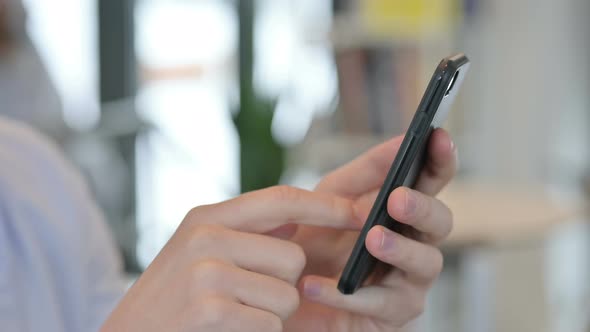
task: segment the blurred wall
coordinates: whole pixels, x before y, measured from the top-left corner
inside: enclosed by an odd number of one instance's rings
[[[590,30],[590,23],[587,19],[590,8],[588,0],[565,0],[561,1],[539,0],[527,0],[519,1],[498,0],[479,2],[483,7],[478,17],[468,22],[463,32],[462,47],[473,60],[472,70],[463,90],[464,102],[462,117],[455,117],[455,124],[461,123],[454,131],[458,136],[462,165],[469,175],[525,182],[532,181],[565,183],[579,181],[580,174],[587,166],[590,151],[586,143],[590,141],[588,109],[590,105],[590,43],[587,37]]]

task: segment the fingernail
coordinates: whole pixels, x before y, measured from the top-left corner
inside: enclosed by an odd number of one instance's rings
[[[382,235],[380,246],[380,249],[384,251],[390,250],[393,246],[394,238],[393,240],[393,235],[391,231],[385,229],[381,231]]]
[[[321,286],[319,282],[311,280],[307,280],[304,285],[304,292],[306,296],[311,297],[316,297],[320,295],[321,291]]]
[[[416,213],[417,207],[417,199],[415,195],[415,194],[408,190],[405,190],[405,212],[406,216],[412,216]]]

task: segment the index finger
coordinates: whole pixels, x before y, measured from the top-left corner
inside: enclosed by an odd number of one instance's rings
[[[233,199],[217,204],[200,207],[194,210],[195,216],[194,220],[199,223],[214,223],[238,230],[249,232],[262,233],[270,231],[287,224],[300,224],[352,230],[358,230],[362,225],[361,220],[355,214],[352,201],[345,198],[323,193],[313,192],[286,186],[277,186],[261,190],[250,192]]]
[[[372,148],[367,152],[358,157],[352,161],[326,175],[318,185],[316,190],[322,192],[328,192],[347,197],[356,197],[369,191],[378,188],[382,185],[387,174],[403,140],[404,136],[402,135],[391,139],[383,143]]]

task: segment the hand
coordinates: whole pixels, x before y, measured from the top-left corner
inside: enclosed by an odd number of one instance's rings
[[[416,238],[407,238],[379,226],[372,229],[367,236],[366,245],[371,254],[394,269],[379,271],[372,277],[372,284],[359,290],[353,295],[341,295],[336,288],[338,278],[358,236],[357,231],[344,231],[326,227],[300,226],[292,240],[301,245],[307,255],[307,263],[300,286],[303,297],[301,307],[287,323],[286,331],[392,331],[405,325],[423,311],[426,294],[441,270],[443,261],[442,253],[434,246],[444,240],[452,229],[452,214],[443,203],[431,197],[440,191],[453,176],[456,166],[456,150],[448,134],[442,130],[436,130],[430,138],[428,161],[418,180],[415,190],[400,187],[389,196],[388,211],[393,218],[418,230]],[[401,143],[403,137],[398,137],[377,147],[345,166],[326,176],[317,187],[318,192],[331,193],[354,201],[354,214],[361,220],[365,220]]]
[[[340,228],[358,229],[361,221],[353,217],[352,201],[329,194],[304,191],[287,187],[275,187],[246,194],[223,203],[195,208],[189,213],[176,232],[158,256],[129,291],[104,325],[102,331],[148,331],[196,331],[200,332],[245,331],[283,331],[283,322],[299,307],[299,295],[296,284],[306,263],[306,258],[301,247],[292,242],[261,234],[291,223]]]

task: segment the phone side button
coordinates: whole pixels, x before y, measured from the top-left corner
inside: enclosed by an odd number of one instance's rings
[[[417,136],[419,136],[423,134],[427,131],[429,124],[428,117],[425,113],[421,112],[417,114],[417,116],[415,130],[413,134]]]

